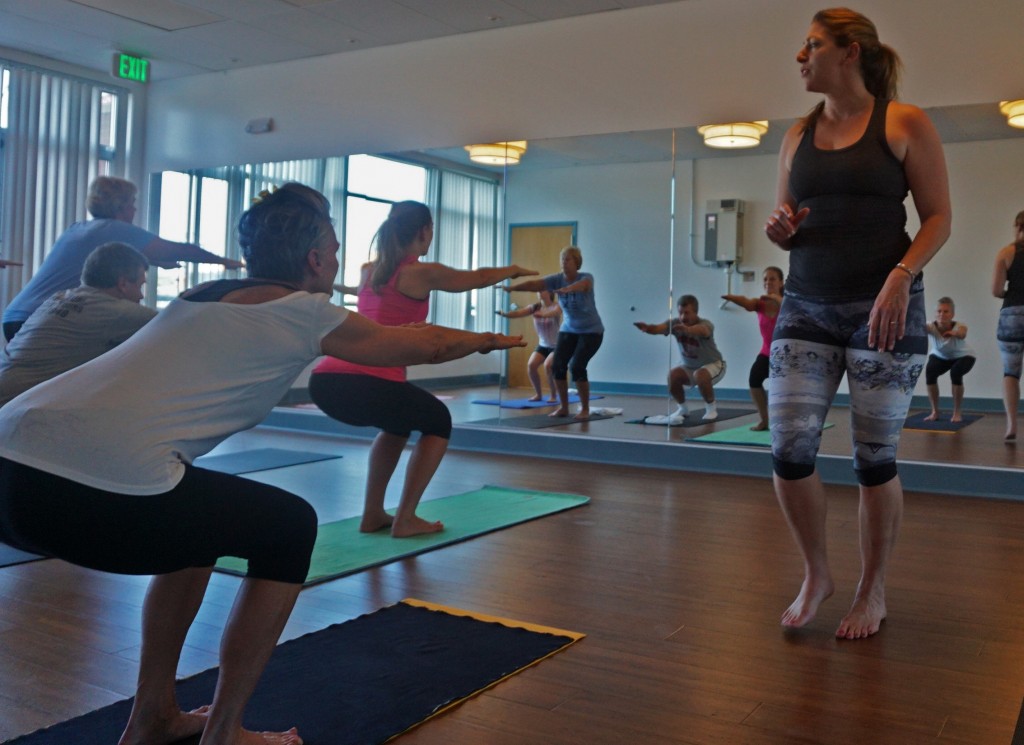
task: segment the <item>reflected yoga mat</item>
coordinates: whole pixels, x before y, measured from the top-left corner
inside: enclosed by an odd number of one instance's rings
[[[29,562],[47,558],[47,557],[18,549],[0,542],[0,568]]]
[[[715,423],[756,413],[753,409],[739,409],[718,407],[718,417],[713,421],[703,421],[704,409],[698,408],[688,414],[680,424],[668,424],[664,421],[646,422],[647,417],[640,419],[630,420],[625,423],[632,424],[648,424],[652,426],[692,427],[710,425]]]
[[[908,417],[905,422],[904,429],[912,430],[954,433],[981,419],[981,415],[964,414],[961,422],[950,422],[950,413],[940,413],[937,421],[925,421],[924,418],[931,412],[919,412]]]
[[[593,414],[586,420],[575,420],[572,414],[567,417],[551,417],[547,414],[535,414],[533,415],[510,416],[468,421],[464,424],[473,425],[495,426],[525,429],[541,429],[553,427],[580,424],[612,418],[611,414]]]
[[[443,532],[398,539],[392,538],[388,532],[359,533],[359,516],[319,526],[306,586],[343,576],[462,541],[507,527],[586,504],[590,498],[583,496],[486,486],[480,490],[422,502],[416,513],[429,521],[440,520],[446,525]],[[216,570],[234,574],[244,574],[247,566],[246,560],[226,556],[217,563]]]
[[[748,425],[745,425],[715,432],[704,435],[686,439],[691,442],[701,442],[721,444],[732,444],[765,447],[771,448],[771,435],[769,430],[752,431]],[[828,429],[834,427],[834,423],[825,423],[823,429]]]
[[[496,405],[503,408],[516,409],[524,409],[547,408],[554,407],[558,405],[557,401],[552,402],[544,400],[538,401],[532,401],[528,399],[485,399],[483,400],[473,400],[471,403],[477,404]],[[577,404],[580,400],[577,394],[571,394],[569,398],[569,404]],[[591,401],[604,398],[603,396],[597,395],[590,396]]]
[[[295,725],[307,745],[362,745],[385,742],[577,642],[583,634],[491,617],[410,599],[284,643],[275,650],[248,705],[242,725],[251,730],[283,731]],[[7,745],[109,745],[118,741],[132,705],[128,699],[12,741]],[[215,668],[181,681],[176,686],[178,701],[185,711],[211,702],[218,672]],[[197,743],[197,737],[180,743]]]
[[[194,465],[199,467],[234,475],[279,468],[343,457],[340,455],[272,448],[259,448],[220,455],[204,456],[196,459]]]

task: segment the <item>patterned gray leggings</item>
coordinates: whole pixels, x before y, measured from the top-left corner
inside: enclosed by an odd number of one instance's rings
[[[905,335],[891,352],[881,352],[867,347],[868,319],[874,297],[833,303],[787,293],[781,307],[771,346],[770,363],[769,409],[774,471],[781,478],[792,481],[813,475],[825,418],[844,374],[848,374],[854,466],[860,484],[871,486],[883,484],[896,476],[896,449],[918,377],[923,369],[927,351],[926,320],[923,292],[918,288],[910,297]]]

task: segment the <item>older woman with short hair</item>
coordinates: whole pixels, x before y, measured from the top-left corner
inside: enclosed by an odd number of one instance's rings
[[[259,424],[310,362],[324,353],[370,366],[436,362],[523,344],[519,338],[434,327],[389,329],[329,303],[337,268],[337,243],[326,198],[306,186],[288,183],[253,206],[240,218],[239,239],[251,278],[206,283],[176,299],[140,332],[111,352],[24,393],[0,409],[0,539],[16,547],[103,571],[154,575],[143,607],[142,644],[138,688],[121,745],[174,741],[201,733],[201,745],[300,744],[297,731],[256,734],[241,729],[242,713],[290,613],[307,572],[317,529],[316,513],[304,499],[276,487],[196,467],[191,463],[231,434]],[[224,555],[248,559],[248,567],[222,638],[220,677],[211,707],[191,712],[180,712],[174,693],[175,672],[182,645],[202,601],[215,561]]]
[[[567,245],[560,253],[561,272],[538,279],[525,281],[502,288],[507,292],[525,291],[538,292],[546,290],[555,294],[563,310],[563,319],[554,353],[552,369],[559,397],[559,406],[550,416],[566,418],[569,414],[568,374],[570,370],[580,401],[580,408],[574,418],[583,420],[590,417],[590,388],[587,365],[603,343],[604,327],[596,307],[593,275],[581,271],[583,260],[580,247]]]

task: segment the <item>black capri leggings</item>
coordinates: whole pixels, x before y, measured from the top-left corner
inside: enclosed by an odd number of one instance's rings
[[[749,388],[754,389],[764,389],[764,380],[767,380],[770,374],[770,361],[767,355],[759,353],[756,358],[750,369],[748,381]]]
[[[309,380],[309,392],[313,401],[320,409],[333,418],[354,426],[373,426],[395,436],[408,437],[414,431],[450,440],[452,421],[448,408],[432,394],[410,383],[386,380],[368,375],[343,373],[314,373]]]
[[[94,488],[0,457],[0,540],[24,550],[56,557],[87,568],[122,574],[163,574],[193,567],[211,567],[222,555],[248,559],[248,577],[300,584],[306,579],[317,531],[317,515],[306,500],[276,487],[235,476],[186,465],[183,479],[170,491],[156,495],[123,495]]]
[[[950,361],[930,354],[926,365],[925,374],[927,385],[936,385],[939,377],[949,371],[952,385],[963,386],[963,378],[974,366],[976,358],[972,356],[965,356]]]
[[[571,370],[573,381],[588,381],[587,364],[601,346],[603,339],[603,333],[589,333],[579,334],[559,331],[552,366],[553,377],[557,380],[566,380],[568,374]]]

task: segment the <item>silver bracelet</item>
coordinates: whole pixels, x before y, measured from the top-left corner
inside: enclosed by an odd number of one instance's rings
[[[908,273],[912,280],[916,277],[916,273],[911,270],[907,265],[902,262],[898,262],[895,266],[895,268],[898,268]]]

